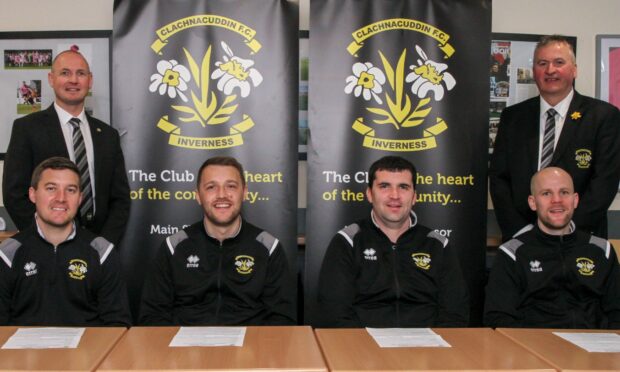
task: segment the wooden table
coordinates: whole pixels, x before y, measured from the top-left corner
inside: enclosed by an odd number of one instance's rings
[[[86,328],[78,347],[73,349],[0,349],[0,371],[94,371],[101,362],[126,331],[126,329],[121,327],[105,328]],[[8,338],[13,335],[19,327],[0,327],[0,345],[4,345]]]
[[[17,231],[0,231],[0,242],[2,242],[4,240],[9,238],[17,233]]]
[[[416,370],[441,371],[452,370],[488,371],[490,370],[555,371],[551,366],[515,343],[487,328],[454,329],[438,328],[433,330],[444,338],[453,347],[447,348],[380,348],[365,329],[315,329],[318,341],[330,371],[363,371],[374,370],[393,371]]]
[[[326,372],[327,370],[311,328],[291,326],[271,327],[247,327],[243,347],[168,347],[170,342],[180,327],[133,327],[126,334],[100,366],[99,371],[200,371],[225,370],[248,371],[252,370],[303,371],[317,371]]]
[[[609,332],[620,333],[609,330],[565,330],[543,329],[518,329],[498,328],[497,331],[526,348],[546,361],[557,369],[563,371],[583,371],[590,370],[607,371],[611,370],[620,371],[620,353],[590,353],[583,349],[551,333],[554,332]]]

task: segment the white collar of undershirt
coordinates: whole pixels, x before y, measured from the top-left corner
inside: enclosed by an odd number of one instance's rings
[[[563,99],[557,104],[553,106],[546,102],[542,96],[540,98],[540,110],[541,116],[545,121],[546,119],[547,112],[550,108],[554,108],[563,121],[566,117],[571,102],[574,95],[574,89],[571,89],[570,93]]]

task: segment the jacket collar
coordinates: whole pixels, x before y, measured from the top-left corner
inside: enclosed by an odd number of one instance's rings
[[[548,234],[540,229],[537,223],[534,224],[534,230],[535,234],[543,240],[543,241],[555,244],[573,241],[576,239],[576,227],[575,223],[571,220],[569,224],[569,233],[562,235],[552,235]]]
[[[35,219],[34,217],[36,229],[39,236],[44,240],[49,243],[49,241],[47,240],[43,231],[40,227],[39,224],[39,220],[38,216],[35,211]],[[77,233],[77,230],[75,221],[72,221],[72,228],[71,232],[67,237],[63,243],[70,240],[74,239]]]
[[[239,226],[237,230],[234,234],[230,236],[225,238],[221,243],[225,241],[231,240],[236,238],[240,233],[244,224],[244,220],[241,217]],[[202,228],[206,236],[210,239],[219,242],[217,243],[221,242],[216,238],[210,235],[207,230],[206,225],[203,217],[202,224]]]
[[[403,236],[411,231],[417,226],[418,221],[417,216],[414,211],[410,212],[409,224],[409,228],[402,233],[398,238],[397,240],[400,240]],[[374,212],[375,211],[371,210],[370,217],[370,222],[371,220],[373,226],[376,230],[378,232],[387,238],[387,236],[379,226],[376,221]]]
[[[573,99],[570,103],[559,139],[555,150],[553,156],[551,165],[558,159],[562,157],[564,152],[568,149],[572,139],[574,136],[579,124],[583,120],[581,117],[582,113],[580,108],[582,104],[582,96],[578,92],[574,91]]]
[[[409,229],[417,225],[417,214],[416,216],[415,212],[411,211],[410,214],[410,218],[409,220],[410,224]],[[377,228],[380,230],[381,230],[379,226],[376,221],[375,217],[374,210],[371,210],[371,219],[376,228]]]

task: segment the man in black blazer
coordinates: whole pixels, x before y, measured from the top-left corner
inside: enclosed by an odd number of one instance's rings
[[[573,82],[577,75],[577,68],[573,48],[563,36],[553,35],[544,38],[537,44],[534,54],[534,76],[540,96],[506,108],[502,113],[494,150],[490,164],[490,190],[497,218],[505,241],[525,226],[536,221],[536,216],[527,203],[530,187],[530,180],[536,171],[547,166],[561,167],[572,176],[580,201],[573,218],[577,228],[607,238],[607,211],[617,192],[620,179],[620,110],[605,102],[581,95],[573,89]],[[556,125],[545,134],[550,107],[557,112],[551,115]],[[551,143],[549,161],[545,161],[544,147],[547,142]]]
[[[128,181],[119,136],[116,130],[103,122],[84,113],[84,101],[92,85],[92,76],[87,62],[79,52],[72,50],[62,52],[56,56],[47,79],[55,94],[55,102],[46,109],[15,120],[5,158],[3,177],[3,200],[9,214],[20,231],[33,224],[34,206],[28,198],[28,190],[33,169],[42,161],[53,156],[63,156],[75,161],[72,136],[73,128],[68,121],[73,118],[78,118],[81,122],[79,126],[85,145],[94,203],[93,212],[79,218],[80,225],[118,245],[124,233],[129,214],[130,202]]]

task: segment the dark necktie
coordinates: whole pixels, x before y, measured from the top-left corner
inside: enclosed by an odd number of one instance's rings
[[[89,171],[89,167],[84,140],[82,134],[80,127],[80,119],[76,118],[72,118],[69,122],[73,128],[73,133],[72,137],[74,150],[75,162],[80,173],[81,182],[82,202],[80,209],[80,215],[88,222],[92,221],[93,217],[93,203],[91,181]]]
[[[554,150],[555,138],[555,116],[557,112],[552,108],[547,111],[547,117],[544,131],[542,152],[540,169],[547,167],[550,163],[552,159]]]

